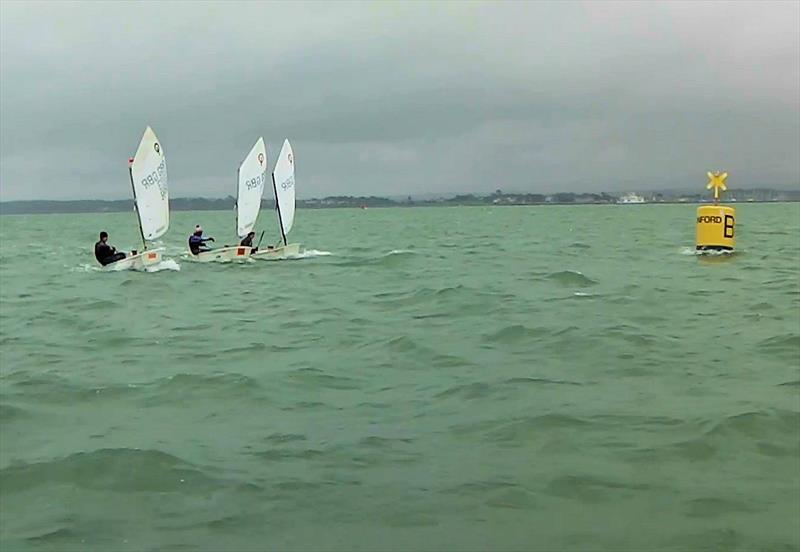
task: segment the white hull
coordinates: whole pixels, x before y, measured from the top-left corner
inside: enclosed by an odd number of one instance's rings
[[[296,257],[298,257],[300,253],[300,243],[295,243],[269,249],[270,248],[260,249],[255,253],[250,256],[254,259],[263,260],[281,260]]]
[[[126,258],[104,266],[102,270],[111,271],[133,270],[142,271],[146,271],[148,267],[158,265],[162,260],[161,252],[164,251],[164,248],[148,250],[139,252],[135,255],[128,255]]]
[[[210,251],[202,252],[197,255],[192,254],[189,250],[189,259],[199,262],[221,262],[246,261],[250,258],[252,248],[241,246],[231,246],[214,249]]]

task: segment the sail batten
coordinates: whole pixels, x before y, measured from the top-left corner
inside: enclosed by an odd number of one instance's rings
[[[144,133],[130,167],[131,182],[135,199],[136,211],[139,220],[143,241],[149,241],[154,240],[164,235],[169,227],[169,202],[167,169],[164,149],[152,129],[148,126]]]
[[[246,236],[255,226],[260,210],[262,196],[268,175],[266,148],[262,137],[260,137],[241,164],[238,171],[237,200],[236,204],[237,218],[237,234],[240,238]]]
[[[273,174],[274,190],[278,215],[278,221],[284,241],[286,241],[286,236],[292,228],[295,214],[295,166],[293,152],[289,141],[285,140],[277,160]]]

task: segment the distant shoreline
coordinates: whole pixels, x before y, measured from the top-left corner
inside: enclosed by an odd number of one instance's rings
[[[494,194],[482,196],[467,194],[431,199],[414,199],[398,200],[381,197],[332,196],[320,199],[297,200],[298,209],[379,208],[466,206],[553,206],[576,205],[623,205],[628,206],[643,205],[706,204],[714,202],[707,194],[651,194],[645,197],[635,195],[636,201],[630,202],[630,196],[614,196],[607,194],[584,194],[562,193],[552,195],[503,193],[499,191]],[[0,215],[53,214],[94,214],[128,212],[133,209],[133,199],[119,200],[28,200],[0,202]],[[766,189],[752,190],[731,190],[721,202],[730,204],[743,203],[777,203],[800,202],[800,191],[781,191]],[[235,205],[234,197],[217,199],[205,198],[175,198],[170,201],[171,211],[218,211],[233,210]],[[274,210],[274,201],[266,200],[262,202],[262,210]]]

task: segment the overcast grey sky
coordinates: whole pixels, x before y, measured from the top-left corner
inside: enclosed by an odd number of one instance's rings
[[[800,187],[800,4],[796,2],[635,3],[631,2],[430,3],[92,2],[2,2],[0,6],[0,199],[128,198],[127,158],[134,153],[145,126],[152,125],[167,153],[172,197],[232,195],[236,167],[260,134],[266,139],[272,165],[283,137],[291,139],[297,160],[298,195],[302,198],[337,194],[398,195],[432,192],[487,192],[497,188],[538,192],[704,187],[706,170],[726,169],[733,187]]]

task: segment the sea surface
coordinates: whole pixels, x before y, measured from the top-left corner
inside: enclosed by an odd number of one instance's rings
[[[699,258],[693,251],[695,205],[574,206],[300,210],[291,237],[309,251],[302,260],[202,266],[183,259],[186,237],[198,222],[221,244],[233,241],[231,212],[173,213],[172,229],[162,242],[174,264],[156,273],[102,272],[94,264],[92,248],[99,230],[107,230],[117,248],[137,247],[138,230],[133,213],[0,217],[0,551],[482,550],[796,551],[800,540],[800,204],[741,204],[737,206],[737,254]],[[259,223],[274,239],[276,222],[268,211]]]

